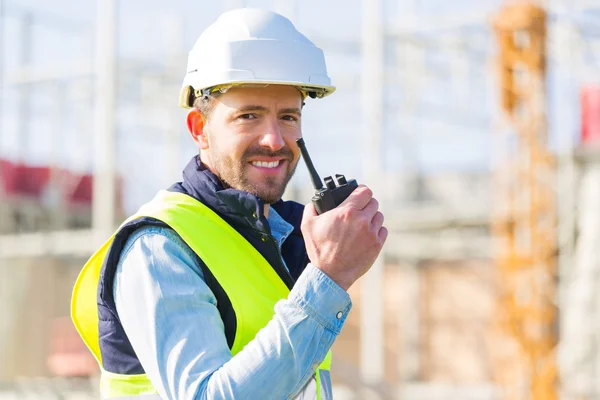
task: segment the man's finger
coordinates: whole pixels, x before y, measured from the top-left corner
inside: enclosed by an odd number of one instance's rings
[[[367,217],[369,221],[373,219],[379,208],[379,204],[377,200],[374,198],[372,198],[362,211],[363,214]]]
[[[318,215],[312,203],[309,203],[305,205],[303,214],[303,218],[308,217],[314,217]]]
[[[341,204],[341,206],[349,206],[353,208],[358,210],[362,210],[368,204],[371,199],[373,195],[372,191],[364,185],[359,185]]]
[[[381,227],[381,228],[378,233],[378,236],[380,240],[381,240],[384,244],[388,236],[388,231],[386,227]]]
[[[383,225],[384,219],[384,217],[382,213],[378,211],[379,212],[376,212],[371,222],[372,227],[374,232],[379,232],[379,231]]]

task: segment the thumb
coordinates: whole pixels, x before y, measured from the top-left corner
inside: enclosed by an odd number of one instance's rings
[[[313,204],[311,203],[309,203],[305,205],[303,215],[303,219],[307,218],[308,217],[314,217],[318,216]]]

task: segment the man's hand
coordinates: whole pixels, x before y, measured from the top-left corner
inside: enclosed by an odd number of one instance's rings
[[[320,215],[317,214],[311,202],[305,208],[301,228],[304,238],[308,255],[312,263],[326,274],[340,286],[346,290],[372,266],[388,236],[388,231],[383,225],[384,218],[382,213],[378,211],[379,205],[371,190],[363,185],[359,185],[341,205]]]

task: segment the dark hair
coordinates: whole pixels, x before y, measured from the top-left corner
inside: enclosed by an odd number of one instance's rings
[[[195,99],[193,103],[193,107],[199,111],[206,120],[208,120],[214,108],[215,104],[215,96],[216,95],[212,94],[207,96],[200,96]]]
[[[196,97],[196,100],[194,100],[194,108],[200,112],[206,121],[209,118],[212,111],[215,106],[215,99],[211,96],[202,96],[200,97]]]

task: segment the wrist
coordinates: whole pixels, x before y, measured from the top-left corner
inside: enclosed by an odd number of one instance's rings
[[[351,308],[352,304],[349,294],[328,277],[323,271],[311,263],[309,263],[300,276],[289,295],[288,300],[294,303],[299,307],[303,309],[308,316],[314,319],[337,335],[341,329]]]
[[[354,282],[354,280],[347,276],[349,274],[340,273],[336,273],[335,268],[328,268],[327,266],[323,266],[311,263],[328,277],[332,281],[345,291],[347,291],[351,287]]]

